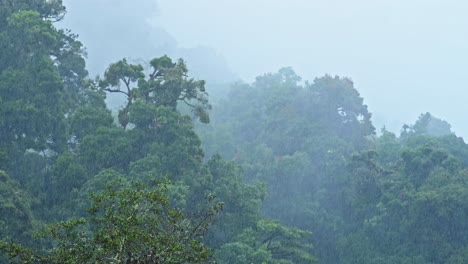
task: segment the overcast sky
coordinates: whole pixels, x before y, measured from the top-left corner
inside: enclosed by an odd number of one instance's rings
[[[97,63],[97,56],[91,56],[100,44],[87,32],[94,22],[82,24],[84,15],[90,21],[96,21],[99,12],[108,12],[113,9],[120,9],[120,18],[109,16],[120,22],[121,32],[116,33],[99,31],[105,36],[124,35],[125,30],[146,32],[148,47],[160,47],[156,51],[190,56],[192,50],[202,47],[212,49],[212,56],[217,62],[226,64],[226,70],[248,82],[252,82],[255,76],[274,71],[285,66],[292,66],[303,79],[310,80],[328,73],[352,78],[374,117],[373,122],[379,130],[385,124],[391,131],[399,131],[403,123],[413,123],[421,112],[428,112],[449,122],[457,134],[468,138],[468,121],[466,113],[468,109],[468,86],[466,82],[468,70],[468,1],[454,0],[253,0],[81,0],[68,0],[64,3],[69,7],[68,26],[83,37],[83,41],[90,51],[90,64]],[[88,2],[92,4],[99,2],[106,3],[94,13],[82,8]],[[130,41],[121,36],[118,43],[135,42],[134,36]],[[126,30],[123,25],[127,19],[132,21]],[[119,53],[119,58],[127,55]]]

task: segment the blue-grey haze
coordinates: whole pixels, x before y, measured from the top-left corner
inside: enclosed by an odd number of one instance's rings
[[[138,59],[157,56],[166,53],[173,56],[186,58],[196,75],[212,82],[232,81],[240,78],[251,83],[256,75],[274,71],[283,66],[292,66],[304,79],[310,80],[325,73],[351,77],[373,114],[374,125],[379,128],[385,125],[389,130],[398,132],[404,123],[411,123],[423,112],[428,112],[449,122],[458,135],[468,137],[467,105],[468,89],[466,81],[468,62],[468,2],[457,0],[286,0],[134,0],[65,0],[69,13],[64,25],[81,35],[81,39],[88,48],[90,70],[94,73],[101,72],[109,62],[125,57]]]

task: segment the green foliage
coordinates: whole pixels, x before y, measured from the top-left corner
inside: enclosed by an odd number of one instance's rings
[[[401,150],[401,158],[399,162],[394,161],[390,163],[393,171],[386,171],[376,162],[376,158],[366,155],[362,155],[354,162],[353,183],[357,180],[356,184],[350,186],[350,205],[352,209],[352,218],[348,220],[350,229],[340,237],[341,257],[344,263],[382,263],[382,259],[387,259],[388,263],[451,263],[449,259],[457,259],[466,242],[465,223],[465,202],[468,191],[466,184],[466,172],[459,161],[444,150],[430,147],[425,143],[415,148]]]
[[[287,263],[316,263],[317,261],[310,253],[312,246],[307,243],[305,239],[310,233],[297,229],[284,227],[275,221],[265,220],[260,220],[255,227],[244,230],[238,237],[238,242],[224,244],[216,254],[217,258],[220,263],[232,264],[249,263],[272,263],[276,264]]]
[[[327,76],[317,79],[311,84],[299,85],[300,78],[290,69],[282,69],[277,73],[260,76],[253,85],[241,84],[234,85],[228,98],[215,105],[211,124],[207,127],[197,126],[206,152],[210,155],[216,153],[241,165],[244,177],[247,181],[261,180],[267,183],[267,193],[262,208],[263,213],[289,226],[297,227],[313,233],[305,240],[314,244],[313,254],[323,263],[451,263],[447,260],[463,260],[467,227],[463,226],[466,185],[467,145],[452,133],[449,124],[427,113],[421,116],[414,125],[405,127],[399,137],[384,129],[379,137],[374,136],[374,129],[370,121],[371,116],[350,79]],[[235,240],[223,244],[216,255],[226,263],[261,262],[273,263],[272,254],[243,241]],[[253,260],[257,254],[263,256],[262,260]]]
[[[87,75],[82,44],[68,31],[56,29],[53,23],[63,18],[66,10],[61,1],[25,0],[12,1],[4,0],[0,2],[0,120],[0,150],[1,168],[8,171],[11,176],[20,181],[22,185],[32,186],[36,184],[34,177],[28,177],[34,172],[44,177],[44,171],[35,167],[28,173],[22,168],[30,159],[30,153],[36,152],[41,154],[46,162],[51,162],[55,156],[67,150],[70,137],[68,129],[69,123],[68,117],[73,113],[80,103],[86,103],[91,102],[103,105],[103,98],[84,85],[84,79]],[[26,183],[26,179],[32,180]]]
[[[94,134],[90,134],[84,137],[79,148],[79,157],[82,161],[86,169],[92,174],[96,173],[105,168],[111,168],[124,169],[132,161],[133,151],[132,143],[123,129],[115,127],[99,127]]]
[[[44,181],[46,192],[46,204],[50,206],[64,206],[64,202],[70,199],[70,193],[81,188],[84,183],[88,180],[85,168],[81,165],[74,155],[70,153],[66,153],[58,157],[48,177]]]
[[[60,20],[63,16],[65,12],[65,8],[62,4],[61,0],[44,1],[42,0],[19,0],[15,1],[4,0],[0,1],[1,26],[4,26],[5,20],[12,14],[19,11],[24,10],[34,10],[38,12],[41,17],[50,20],[56,21]]]
[[[138,114],[137,123],[141,124],[140,120],[148,120],[151,125],[145,126],[137,126],[132,130],[128,132],[133,141],[133,144],[138,151],[139,157],[146,157],[147,155],[156,156],[160,161],[161,166],[160,170],[163,175],[171,176],[172,181],[193,173],[198,170],[202,162],[203,154],[200,144],[200,140],[194,132],[190,118],[186,116],[182,116],[171,107],[161,106],[156,106],[136,103],[131,107],[131,111],[135,110]],[[142,106],[138,110],[134,109]]]
[[[0,171],[0,237],[3,239],[13,240],[18,242],[27,243],[31,237],[31,234],[33,226],[33,217],[31,209],[30,199],[26,193],[20,189],[19,185],[8,176],[4,171]]]
[[[194,201],[199,200],[211,193],[215,194],[224,204],[224,209],[221,215],[222,220],[214,225],[211,231],[208,235],[208,241],[210,245],[216,248],[232,240],[245,229],[256,225],[261,216],[259,210],[265,194],[264,187],[260,184],[247,184],[242,181],[241,175],[239,169],[235,164],[222,160],[219,155],[211,158],[206,165],[209,172],[205,178],[203,178],[192,184],[193,192],[190,199]]]
[[[156,125],[152,121],[151,115],[145,115],[150,119],[142,120],[138,113],[141,111],[153,111],[159,107],[169,107],[175,109],[179,100],[190,106],[194,114],[202,123],[208,123],[209,119],[207,111],[210,107],[205,90],[205,81],[196,81],[187,77],[188,70],[183,60],[174,63],[168,56],[153,59],[150,63],[151,67],[151,73],[145,79],[144,68],[140,65],[130,64],[124,59],[110,65],[106,71],[103,79],[99,81],[99,86],[102,90],[107,92],[124,94],[127,98],[127,103],[125,107],[119,111],[119,122],[125,129],[129,123],[137,122],[133,125],[140,126]],[[133,110],[138,112],[132,114],[130,107],[137,102],[142,103]],[[145,104],[153,106],[149,108],[142,108]]]
[[[5,243],[0,244],[0,249],[8,254],[10,259],[24,263],[171,263],[205,263],[210,258],[210,252],[200,241],[207,229],[222,207],[213,200],[208,202],[206,209],[196,217],[187,217],[181,212],[169,206],[169,199],[165,194],[166,188],[164,183],[158,184],[156,189],[149,189],[143,185],[136,183],[132,184],[128,187],[123,187],[117,179],[115,183],[111,184],[101,193],[92,196],[92,205],[89,210],[90,214],[89,218],[73,220],[52,225],[42,234],[53,239],[55,246],[44,254],[19,247],[18,245]]]
[[[80,107],[76,110],[71,118],[71,130],[74,136],[76,136],[76,140],[81,140],[87,135],[95,133],[97,128],[102,127],[110,127],[113,123],[113,119],[108,110],[95,108],[89,105],[85,105]]]
[[[415,123],[415,124],[409,127],[405,126],[403,132],[403,136],[405,136],[405,133],[424,134],[438,137],[439,136],[444,136],[448,135],[453,134],[451,130],[451,125],[447,122],[433,116],[429,113],[425,113],[420,115],[419,119]],[[405,130],[409,129],[409,131]]]
[[[174,62],[166,56],[150,60],[149,75],[141,65],[127,63],[125,59],[110,65],[102,79],[87,80],[82,46],[70,32],[55,29],[53,22],[61,19],[65,11],[60,1],[21,0],[6,6],[0,5],[0,13],[5,14],[0,35],[0,102],[0,158],[2,166],[21,182],[19,186],[8,180],[5,188],[10,188],[15,194],[5,191],[4,210],[16,208],[11,214],[13,218],[2,218],[1,238],[17,237],[22,243],[29,238],[33,219],[37,218],[40,225],[58,220],[65,221],[49,226],[32,249],[10,242],[0,242],[0,248],[11,263],[204,263],[211,261],[211,247],[221,258],[228,254],[225,249],[231,245],[247,245],[253,252],[249,258],[252,262],[303,263],[313,260],[308,243],[303,243],[308,232],[288,228],[277,223],[262,221],[261,206],[266,194],[264,184],[245,184],[238,166],[217,156],[204,164],[200,140],[194,131],[192,118],[179,112],[182,103],[203,123],[209,123],[209,105],[204,81],[189,79],[187,67],[182,60]],[[118,127],[104,104],[105,92],[123,93],[127,98],[127,104],[118,112]],[[259,240],[270,233],[274,240],[269,249],[258,241],[253,244],[242,238],[254,229],[253,240]],[[282,82],[289,84],[299,82],[291,70],[284,70]],[[23,192],[34,196],[32,207]],[[90,206],[91,215],[87,215],[84,209]],[[208,230],[217,217],[221,220]],[[274,108],[275,100],[268,103]],[[72,216],[81,218],[69,220]],[[21,216],[25,222],[18,221]]]
[[[275,73],[259,76],[252,85],[244,84],[234,84],[228,98],[213,107],[211,124],[206,127],[197,126],[205,150],[209,156],[218,153],[224,158],[233,160],[243,167],[244,177],[247,181],[262,181],[266,183],[267,193],[262,209],[266,216],[279,220],[284,224],[312,231],[313,235],[309,241],[317,245],[316,251],[328,256],[337,256],[338,252],[332,252],[336,247],[336,231],[341,222],[346,200],[344,188],[347,184],[347,160],[354,151],[365,149],[371,144],[370,137],[374,135],[374,128],[370,120],[371,115],[359,94],[354,88],[352,81],[346,78],[326,76],[315,79],[313,83],[300,84],[301,78],[290,68],[284,68]],[[337,259],[332,257],[331,263]]]
[[[0,58],[6,64],[0,67],[0,96],[3,102],[0,112],[0,118],[3,122],[1,134],[1,141],[5,144],[13,144],[19,147],[18,152],[29,148],[43,150],[49,147],[60,148],[57,144],[64,144],[64,105],[62,104],[63,84],[53,61],[50,57],[54,51],[51,47],[58,41],[59,34],[52,26],[50,22],[42,19],[39,13],[32,11],[22,11],[12,14],[8,20],[7,29],[3,35],[4,42],[16,48],[6,53],[0,53]],[[34,84],[34,91],[30,88]],[[54,145],[48,142],[53,140]]]
[[[234,83],[228,96],[217,103],[211,113],[204,81],[191,79],[184,61],[174,61],[165,56],[150,60],[148,69],[124,59],[110,65],[101,79],[87,80],[83,46],[70,31],[55,29],[54,22],[62,19],[66,11],[61,1],[31,0],[0,0],[0,170],[0,250],[5,253],[0,262],[25,263],[204,263],[216,260],[220,263],[463,263],[467,262],[468,148],[463,139],[456,136],[447,122],[425,112],[413,125],[404,126],[399,136],[383,129],[380,136],[376,136],[367,107],[350,79],[327,75],[305,83],[290,67],[260,76],[252,84]],[[106,92],[124,94],[127,102],[118,113],[110,113],[104,102]],[[31,242],[32,228],[63,219],[62,223],[49,225],[40,240]],[[194,121],[189,112],[203,124]]]

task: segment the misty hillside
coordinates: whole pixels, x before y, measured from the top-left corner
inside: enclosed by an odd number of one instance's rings
[[[174,263],[267,264],[354,263],[468,264],[468,147],[455,125],[431,112],[441,108],[436,104],[409,119],[420,106],[431,106],[425,93],[419,97],[420,104],[406,114],[408,98],[420,88],[403,93],[396,87],[392,92],[403,103],[391,105],[392,116],[407,117],[398,129],[381,126],[382,120],[375,122],[373,109],[386,109],[372,103],[394,100],[383,89],[378,99],[361,94],[361,84],[351,75],[315,74],[319,63],[309,70],[299,63],[299,72],[293,67],[262,68],[277,64],[276,59],[283,59],[286,66],[292,61],[280,54],[274,59],[262,61],[272,49],[287,42],[267,43],[270,35],[250,36],[250,49],[262,44],[265,52],[254,54],[231,37],[238,35],[237,27],[223,27],[245,2],[224,3],[231,13],[219,9],[221,4],[201,0],[196,7],[180,9],[180,1],[109,1],[0,0],[0,263]],[[284,15],[303,7],[293,22],[311,8],[327,9],[328,4],[313,5],[293,0],[288,6],[272,3],[270,8],[252,2],[253,11],[244,12],[240,26],[263,13],[265,20],[252,25],[250,34],[283,7]],[[201,38],[207,32],[197,30],[213,14],[223,17],[213,29],[227,31],[218,35],[219,50],[205,45],[185,46],[191,38]],[[235,44],[250,57],[241,71],[232,54],[224,55],[219,51]],[[387,10],[395,16],[393,6],[372,4],[361,10],[349,6],[355,13]],[[210,4],[212,12],[190,24],[194,12]],[[396,83],[404,82],[398,69],[386,69],[381,74],[394,77]],[[339,17],[347,21],[348,14],[322,12],[319,16]],[[168,20],[167,13],[175,10],[180,21]],[[179,34],[183,28],[194,29],[184,37]],[[430,3],[423,9],[432,10],[438,5]],[[448,86],[442,99],[452,93]],[[291,51],[291,59],[301,54]],[[331,69],[323,62],[323,72]],[[247,76],[258,76],[248,82]],[[373,81],[363,81],[365,87]]]

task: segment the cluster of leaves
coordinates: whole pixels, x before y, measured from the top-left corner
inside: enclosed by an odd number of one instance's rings
[[[275,264],[298,263],[317,263],[316,257],[311,256],[312,245],[303,242],[311,233],[295,228],[290,228],[283,226],[276,221],[266,220],[262,220],[253,228],[248,228],[238,235],[238,241],[224,244],[216,254],[221,263],[239,264],[244,263],[270,263]]]
[[[191,106],[194,114],[202,123],[209,123],[209,117],[207,112],[210,108],[205,89],[205,82],[187,78],[188,69],[182,59],[175,63],[167,56],[153,59],[150,63],[151,69],[151,73],[145,78],[144,68],[140,65],[129,64],[126,59],[113,63],[104,74],[104,79],[100,80],[98,85],[102,90],[113,93],[120,93],[125,95],[127,99],[127,103],[125,107],[118,112],[119,122],[125,129],[129,122],[138,127],[144,127],[159,126],[158,122],[148,117],[148,112],[154,112],[159,107],[167,107],[175,109],[179,100],[190,106]]]
[[[122,178],[116,179],[102,192],[92,197],[92,205],[89,210],[90,218],[73,220],[49,226],[40,236],[51,237],[54,242],[54,246],[43,253],[24,248],[20,245],[1,242],[0,248],[7,253],[10,262],[21,263],[205,263],[210,257],[210,250],[202,244],[198,238],[203,236],[211,222],[222,208],[222,204],[211,201],[209,207],[201,214],[196,217],[187,217],[180,211],[169,206],[169,199],[165,194],[167,190],[167,183],[161,183],[151,189],[141,184],[131,184]]]
[[[467,147],[462,140],[453,135],[433,137],[425,133],[415,133],[409,137],[403,132],[399,139],[385,130],[377,143],[376,150],[353,157],[350,176],[349,201],[348,229],[341,236],[339,245],[343,250],[342,258],[344,263],[352,263],[351,258],[363,263],[461,263],[467,260],[464,254],[468,227],[463,219],[466,218],[466,200],[468,196],[467,173],[464,163]],[[422,115],[416,124],[420,124],[426,115]],[[464,153],[459,152],[460,148],[466,149]]]

